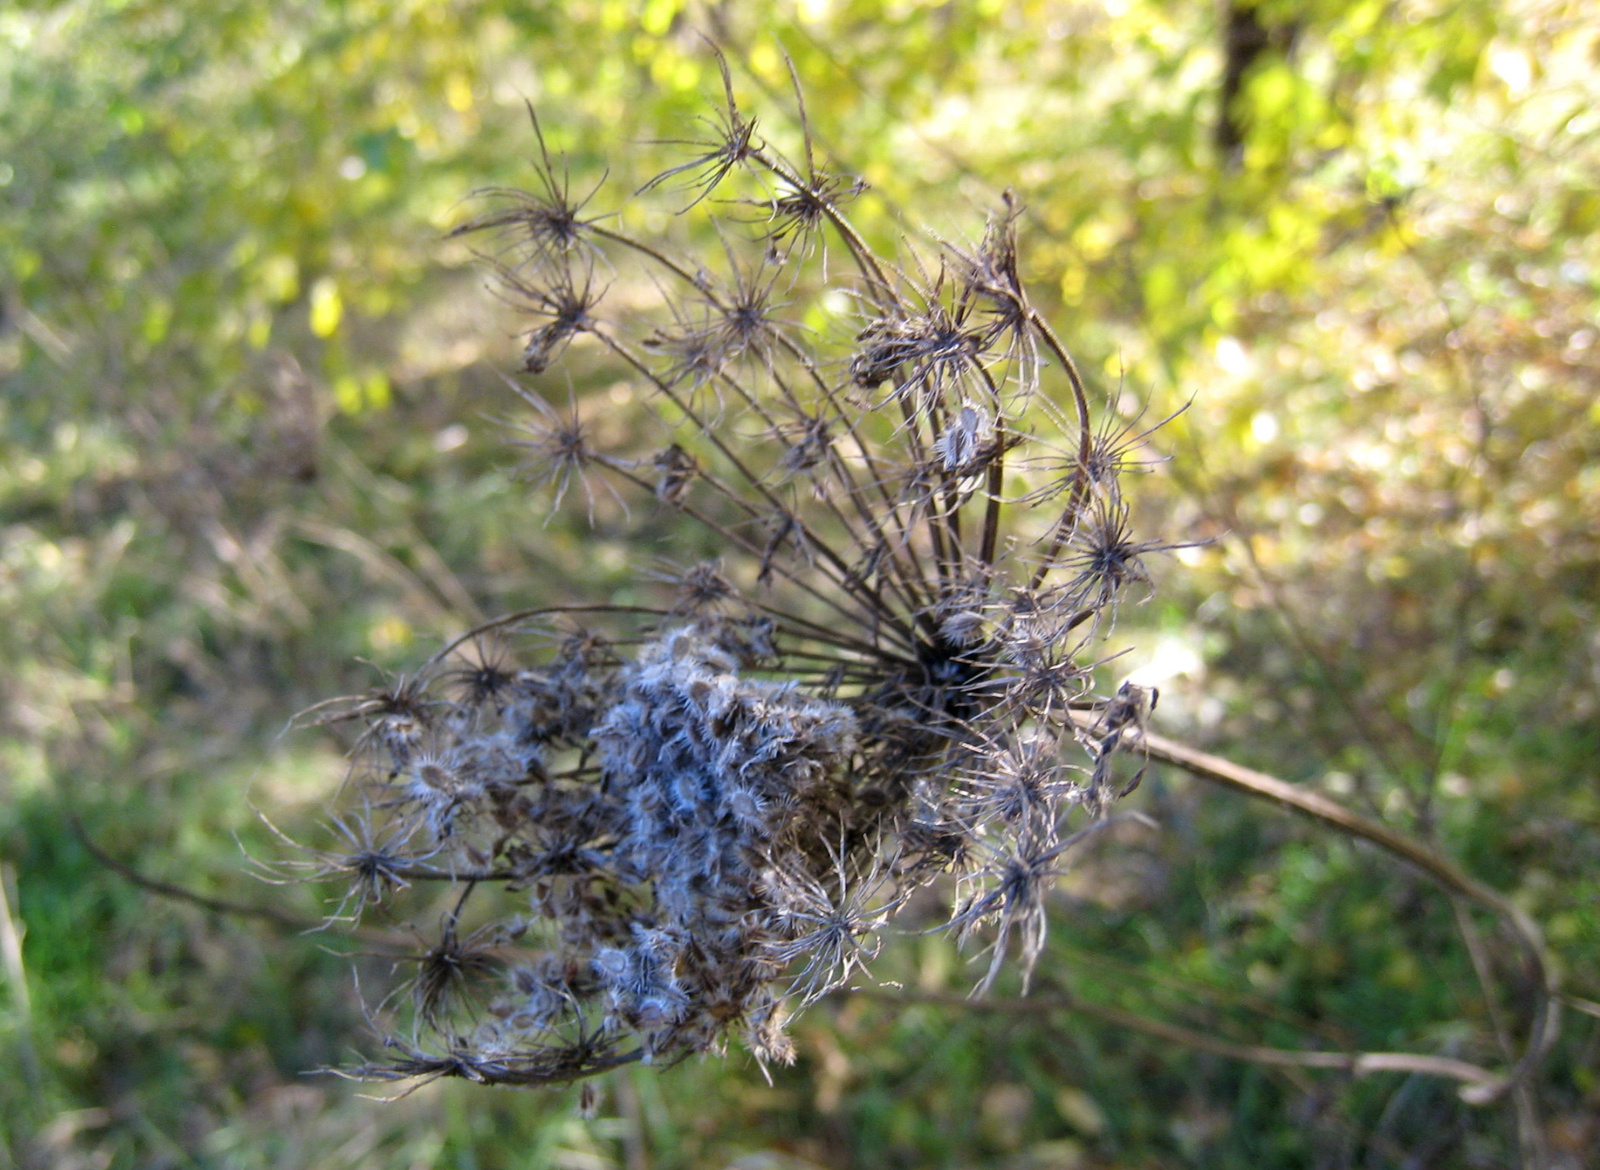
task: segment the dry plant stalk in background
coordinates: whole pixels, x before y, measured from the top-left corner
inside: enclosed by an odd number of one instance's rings
[[[1025,982],[1044,946],[1046,893],[1074,848],[1140,779],[1139,759],[1115,769],[1117,749],[1140,744],[1154,693],[1132,685],[1096,696],[1094,669],[1121,602],[1150,586],[1142,558],[1169,545],[1135,538],[1122,488],[1143,436],[1092,411],[1089,392],[1062,342],[1032,307],[1020,280],[1010,199],[974,246],[932,243],[895,262],[873,252],[844,210],[863,185],[818,168],[801,106],[799,159],[782,154],[738,105],[724,65],[724,100],[690,154],[637,192],[701,222],[716,246],[688,259],[589,209],[538,128],[533,190],[485,192],[489,209],[457,230],[490,235],[500,286],[528,318],[523,370],[541,375],[576,344],[586,365],[616,368],[648,413],[633,442],[603,443],[591,414],[518,383],[526,476],[560,505],[618,514],[628,501],[696,524],[716,558],[654,571],[660,604],[556,606],[506,616],[456,639],[410,676],[369,695],[322,705],[318,722],[359,724],[338,845],[292,862],[308,877],[348,882],[331,918],[346,922],[418,885],[448,882],[458,892],[410,978],[383,1003],[411,1021],[385,1060],[354,1071],[375,1078],[455,1076],[499,1084],[562,1083],[638,1059],[665,1062],[741,1040],[761,1062],[793,1059],[785,1024],[804,1007],[861,976],[910,893],[949,874],[956,937],[988,948],[980,993],[1015,953]],[[1175,746],[1162,757],[1205,772]],[[525,661],[512,644],[545,646]]]

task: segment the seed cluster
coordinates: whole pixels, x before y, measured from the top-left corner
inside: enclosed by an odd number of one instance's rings
[[[492,208],[458,230],[499,240],[493,263],[507,296],[528,313],[524,373],[535,377],[565,357],[615,369],[646,407],[630,438],[606,443],[582,399],[560,406],[521,382],[526,477],[557,506],[582,493],[591,523],[613,523],[629,497],[661,525],[697,526],[721,556],[657,572],[639,586],[659,604],[560,606],[500,618],[445,647],[409,679],[321,708],[321,721],[359,723],[350,787],[361,803],[334,821],[340,845],[300,859],[313,877],[345,881],[334,918],[350,921],[429,882],[458,891],[394,1004],[409,996],[413,1026],[365,1076],[455,1076],[512,1085],[571,1081],[631,1060],[669,1061],[739,1040],[763,1062],[793,1059],[784,1025],[796,1012],[861,975],[908,895],[948,874],[954,882],[953,930],[990,948],[984,991],[1015,952],[1026,980],[1045,943],[1046,894],[1073,847],[1140,778],[1118,779],[1113,754],[1135,743],[1155,695],[1130,683],[1109,698],[1094,695],[1095,656],[1128,590],[1149,586],[1142,558],[1169,545],[1135,540],[1121,486],[1144,435],[1092,417],[1089,392],[1057,335],[1030,304],[1018,274],[1015,207],[1008,200],[975,246],[934,244],[895,263],[872,249],[845,211],[865,186],[817,168],[801,105],[799,162],[772,146],[737,103],[724,66],[724,100],[693,156],[641,188],[640,199],[671,199],[714,246],[695,260],[626,230],[624,217],[591,216],[538,127],[533,190],[487,192]]]

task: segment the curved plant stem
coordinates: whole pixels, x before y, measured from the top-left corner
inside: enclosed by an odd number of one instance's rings
[[[1544,1059],[1557,1033],[1562,996],[1559,975],[1536,921],[1510,899],[1414,839],[1367,818],[1322,795],[1148,731],[1133,747],[1136,751],[1181,768],[1198,777],[1277,804],[1328,825],[1347,836],[1365,840],[1417,868],[1446,891],[1489,910],[1504,921],[1523,949],[1539,998],[1523,1053],[1506,1076],[1487,1081],[1480,1078],[1462,1090],[1463,1099],[1475,1105],[1495,1101],[1524,1079]],[[1073,712],[1074,719],[1084,728],[1092,731],[1100,716],[1087,712]]]
[[[138,888],[167,899],[190,904],[212,913],[235,918],[258,919],[282,929],[305,935],[316,933],[326,928],[327,922],[281,911],[273,907],[211,896],[178,884],[152,878],[107,851],[88,831],[75,812],[67,812],[67,819],[78,841],[96,862]],[[414,948],[413,940],[384,931],[358,927],[345,932],[346,936],[400,953],[407,953]]]

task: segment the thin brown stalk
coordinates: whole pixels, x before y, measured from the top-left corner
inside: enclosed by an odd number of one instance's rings
[[[1112,1006],[1090,1002],[1065,993],[1033,995],[1023,998],[977,998],[939,993],[860,989],[846,993],[897,1004],[930,1004],[960,1009],[1037,1016],[1065,1013],[1079,1014],[1196,1050],[1259,1065],[1339,1071],[1357,1077],[1387,1072],[1427,1075],[1462,1082],[1462,1099],[1481,1104],[1495,1099],[1508,1089],[1508,1078],[1472,1063],[1451,1058],[1399,1052],[1347,1052],[1283,1049],[1235,1042]]]
[[[1364,817],[1325,796],[1148,731],[1138,740],[1138,749],[1152,758],[1175,765],[1201,778],[1271,802],[1328,825],[1347,837],[1365,840],[1417,868],[1446,891],[1491,911],[1505,923],[1523,950],[1538,990],[1530,1030],[1520,1055],[1508,1075],[1464,1088],[1463,1099],[1477,1105],[1494,1101],[1533,1073],[1543,1060],[1556,1036],[1562,999],[1559,972],[1533,919],[1509,898],[1466,873],[1453,862],[1414,839]],[[1074,719],[1086,729],[1093,727],[1097,717],[1074,711]]]

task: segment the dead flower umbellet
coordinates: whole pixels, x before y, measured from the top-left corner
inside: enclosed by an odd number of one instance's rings
[[[983,989],[1014,950],[1027,977],[1044,943],[1046,890],[1127,783],[1109,775],[1146,696],[1094,694],[1096,656],[1125,596],[1148,590],[1143,558],[1170,545],[1133,537],[1120,476],[1136,463],[1123,425],[1100,418],[1066,348],[1030,303],[1018,273],[1015,206],[1008,199],[973,247],[932,244],[894,261],[873,251],[845,211],[864,186],[815,169],[808,133],[800,166],[767,141],[727,85],[692,159],[669,166],[634,198],[671,201],[713,244],[696,257],[628,232],[626,215],[589,215],[541,132],[529,191],[488,193],[494,206],[459,230],[493,237],[493,266],[512,304],[528,309],[526,376],[565,360],[610,364],[648,410],[632,441],[606,448],[575,398],[521,382],[524,474],[553,507],[631,500],[653,523],[698,526],[719,552],[714,561],[639,572],[656,606],[561,606],[503,617],[445,647],[400,688],[323,707],[319,718],[360,725],[351,753],[355,807],[335,822],[355,854],[317,850],[313,877],[351,879],[332,911],[342,921],[443,882],[458,892],[410,981],[411,1029],[359,1075],[384,1078],[451,1076],[511,1085],[570,1081],[637,1059],[665,1062],[741,1041],[761,1062],[793,1059],[785,1024],[820,996],[865,976],[889,922],[915,889],[951,875],[953,930],[990,950]],[[633,295],[608,303],[615,289],[657,290],[654,311]]]

